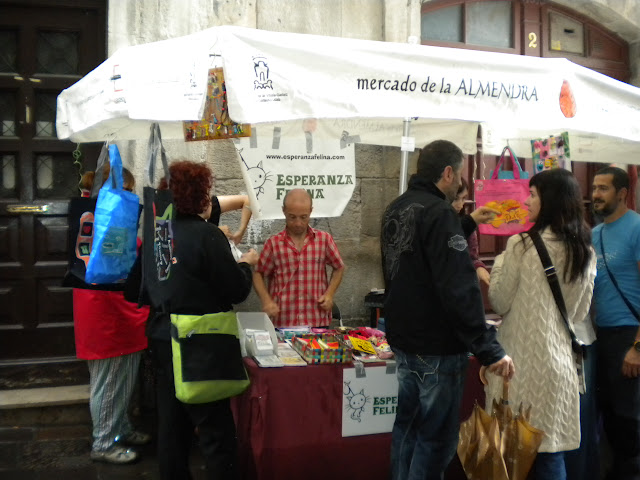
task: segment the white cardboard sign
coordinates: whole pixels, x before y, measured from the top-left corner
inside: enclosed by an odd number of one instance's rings
[[[378,367],[365,367],[366,377],[357,378],[355,368],[343,369],[343,400],[342,437],[384,433],[391,432],[394,424],[398,398],[398,385],[396,372],[387,373],[387,367],[382,366]]]

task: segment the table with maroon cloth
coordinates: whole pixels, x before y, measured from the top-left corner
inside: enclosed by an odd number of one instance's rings
[[[342,369],[353,368],[352,364],[309,365],[304,367],[261,368],[251,359],[245,358],[245,365],[251,378],[251,386],[244,394],[233,399],[232,406],[236,420],[238,438],[240,478],[246,480],[280,480],[288,478],[304,478],[308,480],[359,478],[370,480],[388,480],[389,474],[391,433],[346,437],[342,437]],[[466,419],[471,413],[475,400],[484,405],[484,392],[478,377],[479,363],[471,357],[460,419]],[[446,475],[447,480],[465,480],[456,456]],[[375,363],[370,365],[380,366],[385,364]]]

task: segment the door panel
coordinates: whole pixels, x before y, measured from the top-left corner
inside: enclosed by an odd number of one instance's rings
[[[17,2],[0,0],[0,299],[0,361],[74,355],[72,291],[60,286],[67,265],[68,199],[79,194],[77,186],[82,165],[74,162],[72,153],[77,146],[70,142],[57,140],[55,128],[56,100],[60,91],[74,83],[105,59],[106,8],[104,0],[80,0],[73,2],[62,0]],[[101,145],[82,145],[85,169],[93,169]]]

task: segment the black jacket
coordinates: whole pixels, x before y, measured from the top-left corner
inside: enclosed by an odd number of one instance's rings
[[[383,217],[381,243],[383,270],[386,284],[384,310],[387,337],[390,345],[407,353],[430,355],[450,355],[469,351],[475,354],[483,365],[488,365],[501,359],[506,354],[496,339],[495,329],[486,327],[482,297],[476,274],[469,255],[466,238],[475,228],[475,223],[469,215],[460,219],[442,193],[434,184],[414,175],[410,180],[408,190],[389,205]]]
[[[232,305],[245,301],[252,289],[252,268],[245,262],[237,263],[232,255],[227,238],[218,227],[205,221],[197,215],[189,216],[178,214],[174,226],[174,258],[169,281],[171,294],[169,301],[156,309],[169,313],[199,315],[222,312],[232,310]],[[160,313],[156,313],[147,332],[151,338],[169,340],[169,315]]]

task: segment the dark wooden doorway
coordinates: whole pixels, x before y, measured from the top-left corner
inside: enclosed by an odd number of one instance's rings
[[[71,289],[60,286],[66,267],[69,197],[78,195],[79,163],[74,163],[75,143],[57,140],[55,126],[57,95],[106,59],[106,0],[26,0],[16,1],[0,0],[0,363],[32,363],[47,359],[69,359],[75,357]],[[82,145],[84,168],[90,168],[100,150],[100,145]]]

